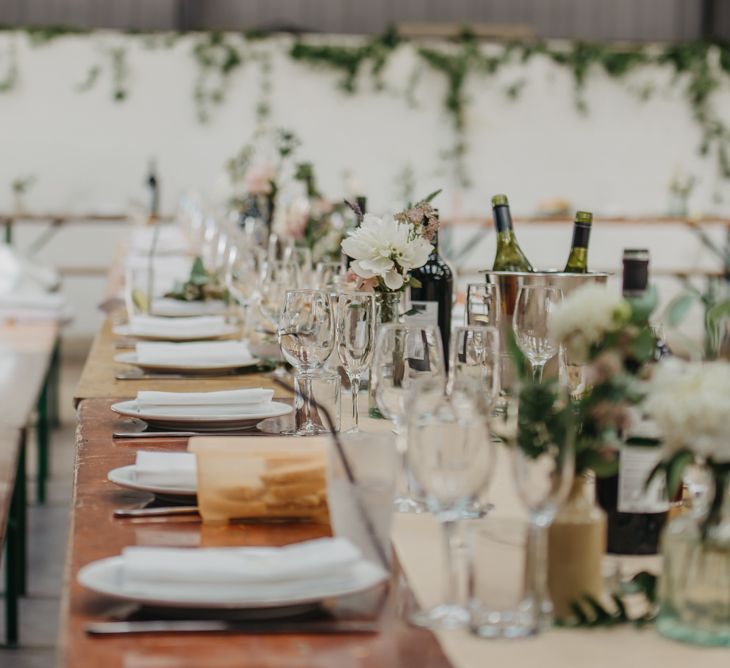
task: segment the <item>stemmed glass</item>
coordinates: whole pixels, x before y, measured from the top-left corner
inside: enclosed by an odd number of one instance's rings
[[[389,323],[380,327],[377,337],[371,375],[376,401],[382,414],[393,422],[396,434],[396,446],[401,459],[406,489],[395,501],[396,510],[403,512],[421,512],[426,508],[423,503],[413,498],[411,491],[411,478],[408,472],[407,458],[408,444],[408,419],[417,389],[422,391],[427,398],[443,395],[446,377],[440,332],[436,326],[423,326]]]
[[[558,288],[550,286],[522,286],[518,293],[513,316],[513,327],[518,345],[529,360],[531,365],[535,382],[542,382],[544,367],[547,361],[558,352],[558,344],[549,336],[548,325],[549,314],[562,302],[562,291]]]
[[[567,496],[573,481],[575,465],[574,439],[575,429],[569,400],[564,390],[556,390],[555,383],[548,383],[544,385],[532,385],[531,390],[540,392],[542,409],[539,416],[531,415],[525,420],[519,418],[519,412],[535,404],[535,397],[531,395],[529,403],[524,402],[524,393],[530,386],[518,390],[516,406],[518,415],[515,447],[511,447],[514,479],[518,494],[528,510],[530,521],[527,546],[528,553],[526,569],[526,591],[530,592],[536,609],[538,628],[546,628],[551,624],[553,608],[547,588],[547,533],[559,508]]]
[[[469,623],[469,613],[458,601],[458,577],[453,560],[454,539],[458,521],[468,515],[488,486],[495,460],[494,446],[490,443],[486,422],[475,404],[461,395],[448,398],[441,396],[432,401],[423,401],[426,392],[420,391],[416,397],[415,415],[412,422],[412,435],[408,457],[413,475],[425,493],[428,508],[437,516],[443,527],[446,583],[444,601],[432,609],[418,612],[411,616],[412,623],[434,629],[458,628]]]
[[[447,386],[447,395],[464,394],[472,398],[484,417],[489,416],[499,399],[500,385],[500,338],[498,328],[474,325],[455,328],[452,334],[451,341],[449,378]]]
[[[355,432],[359,431],[358,397],[360,386],[361,375],[368,367],[372,358],[374,346],[375,326],[375,299],[373,293],[365,292],[350,292],[340,294],[338,298],[337,328],[337,349],[340,360],[350,381],[353,405],[352,409],[353,426],[348,432]]]
[[[345,267],[343,262],[325,261],[321,261],[316,264],[314,281],[317,288],[331,290],[337,288],[344,277],[345,273]]]
[[[286,292],[277,334],[284,358],[295,368],[303,391],[303,412],[304,420],[295,433],[302,436],[314,435],[326,431],[312,419],[312,373],[322,367],[332,351],[335,343],[335,332],[333,310],[329,295],[325,291],[304,289],[306,290],[290,290]]]
[[[481,325],[497,327],[499,325],[501,310],[501,301],[497,284],[487,283],[469,283],[467,287],[465,307],[465,325]]]
[[[258,300],[259,310],[264,320],[264,325],[268,325],[270,329],[266,334],[271,335],[277,332],[286,292],[297,286],[298,278],[297,268],[295,264],[275,261],[265,261],[260,273],[256,295]],[[287,375],[280,358],[272,353],[272,357],[277,357],[277,364],[274,374],[278,376]]]
[[[227,288],[236,300],[240,307],[241,327],[242,340],[246,340],[249,327],[249,308],[257,293],[258,277],[260,270],[260,256],[259,249],[254,249],[232,246],[229,252],[226,267],[225,280]]]

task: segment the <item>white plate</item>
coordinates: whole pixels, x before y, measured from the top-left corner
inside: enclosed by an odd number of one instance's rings
[[[266,608],[313,603],[326,599],[358,593],[374,587],[386,579],[386,573],[379,567],[366,561],[359,562],[353,566],[349,576],[330,583],[323,583],[306,594],[287,592],[285,588],[272,586],[270,594],[252,593],[245,584],[230,584],[223,588],[212,589],[201,585],[198,593],[183,592],[177,583],[149,583],[144,594],[125,591],[122,582],[123,557],[117,556],[92,562],[79,570],[78,581],[84,586],[96,592],[118,599],[155,607],[180,607],[234,609],[247,609]]]
[[[114,326],[112,331],[115,335],[127,337],[132,337],[144,340],[161,341],[171,341],[182,342],[193,341],[212,340],[239,333],[239,327],[232,325],[226,325],[219,330],[209,334],[193,336],[187,334],[183,328],[178,332],[172,332],[167,334],[155,335],[144,335],[134,334],[128,324]]]
[[[260,421],[267,418],[287,415],[293,411],[293,406],[284,403],[273,401],[263,406],[255,412],[244,412],[237,414],[212,415],[208,414],[197,414],[193,412],[195,407],[189,407],[189,413],[184,416],[167,409],[180,409],[180,406],[168,407],[160,406],[152,410],[138,407],[136,400],[128,400],[111,405],[113,411],[125,416],[138,418],[151,425],[175,429],[189,428],[193,426],[198,430],[228,429],[232,430],[243,427],[254,427]]]
[[[172,486],[158,485],[151,485],[143,483],[137,481],[136,474],[136,466],[133,464],[114,469],[108,472],[107,476],[108,480],[118,485],[123,487],[146,492],[158,495],[175,496],[194,496],[198,493],[196,487],[189,488]]]
[[[217,315],[225,315],[228,311],[228,307],[222,300],[202,301],[187,301],[168,298],[154,299],[151,311],[155,316],[168,317],[187,317]]]
[[[156,371],[195,373],[197,372],[201,373],[233,370],[258,365],[258,360],[251,356],[232,358],[228,361],[212,363],[208,362],[197,362],[193,359],[185,363],[175,362],[142,363],[138,362],[136,352],[119,353],[114,357],[114,361],[125,364],[135,365],[145,370]]]

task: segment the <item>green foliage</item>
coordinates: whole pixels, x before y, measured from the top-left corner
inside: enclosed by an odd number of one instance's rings
[[[200,257],[195,257],[188,279],[184,282],[176,281],[171,291],[167,293],[165,297],[186,301],[222,300],[227,303],[231,300],[228,291],[222,283],[220,276],[215,272],[209,272]]]
[[[382,35],[377,35],[360,46],[337,46],[329,44],[312,44],[299,40],[291,47],[290,56],[295,60],[313,65],[336,69],[341,71],[342,77],[339,84],[342,90],[348,93],[354,93],[357,89],[357,80],[362,68],[366,63],[370,62],[370,72],[375,79],[377,88],[384,88],[381,76],[390,55],[401,41],[394,27],[390,27]]]
[[[243,64],[242,55],[235,44],[231,35],[216,31],[203,35],[195,44],[192,51],[193,56],[198,66],[198,74],[196,78],[193,95],[196,106],[198,119],[202,122],[209,122],[212,107],[221,105],[225,99],[225,95],[230,78],[234,71]]]
[[[653,622],[656,616],[657,598],[657,576],[645,571],[637,573],[630,581],[621,584],[620,593],[612,593],[611,598],[612,606],[608,608],[594,597],[586,594],[577,601],[572,602],[570,606],[572,618],[564,620],[557,620],[557,625],[566,628],[607,628],[627,624],[642,627]],[[623,597],[637,595],[642,596],[644,603],[644,611],[640,616],[630,617]]]
[[[695,459],[693,454],[690,450],[684,449],[676,451],[669,456],[657,463],[657,464],[648,476],[645,486],[648,487],[655,477],[659,475],[663,476],[665,480],[665,486],[669,498],[675,498],[682,483],[682,478],[685,468]]]

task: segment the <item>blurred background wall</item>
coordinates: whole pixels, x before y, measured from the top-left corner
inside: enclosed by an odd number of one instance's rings
[[[541,37],[624,40],[685,40],[703,37],[730,38],[730,3],[723,0],[359,0],[8,0],[0,2],[0,23],[11,25],[68,25],[125,29],[283,29],[355,34],[381,32],[390,23],[416,22],[425,23],[441,22],[507,24]]]

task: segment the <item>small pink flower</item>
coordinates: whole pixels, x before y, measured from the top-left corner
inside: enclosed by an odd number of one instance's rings
[[[353,269],[348,269],[346,276],[346,283],[355,283],[358,290],[369,292],[373,291],[378,286],[378,280],[377,276],[365,279],[356,274]]]
[[[326,197],[322,197],[312,201],[311,207],[313,216],[317,218],[321,217],[330,213],[333,211],[333,205]]]
[[[246,172],[244,178],[244,187],[246,192],[251,195],[269,195],[272,191],[272,182],[275,176],[273,167],[268,164],[264,163],[257,165],[252,165]]]

